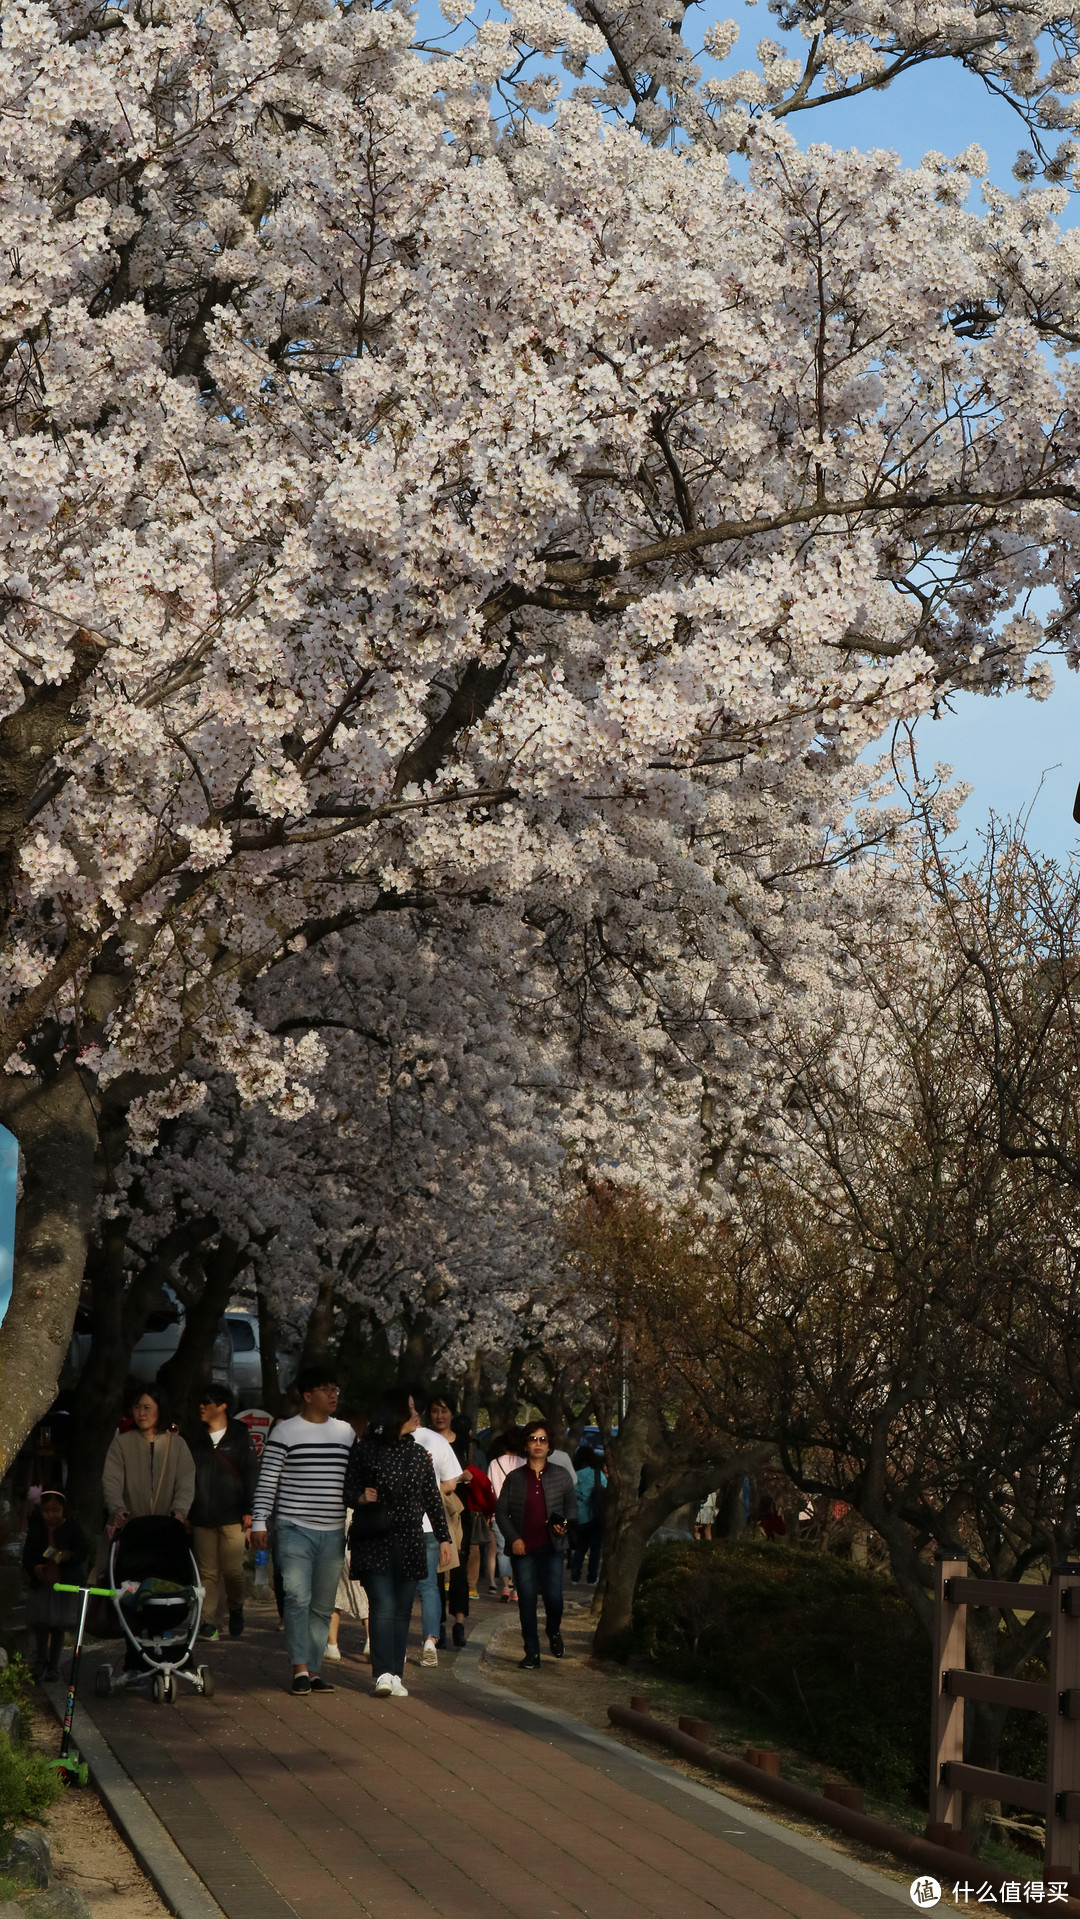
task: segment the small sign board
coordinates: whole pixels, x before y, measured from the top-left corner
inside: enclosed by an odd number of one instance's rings
[[[261,1409],[249,1409],[238,1412],[236,1416],[247,1426],[255,1447],[256,1453],[260,1458],[269,1431],[276,1422],[274,1416]]]

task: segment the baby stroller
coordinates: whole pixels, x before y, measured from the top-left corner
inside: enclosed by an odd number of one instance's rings
[[[185,1528],[172,1516],[148,1516],[130,1520],[111,1544],[109,1583],[113,1590],[113,1601],[129,1651],[124,1670],[118,1673],[109,1665],[99,1667],[95,1675],[95,1693],[106,1698],[114,1689],[139,1687],[148,1680],[155,1703],[176,1701],[179,1679],[185,1679],[207,1698],[214,1693],[213,1676],[207,1665],[193,1666],[193,1653],[201,1619],[204,1592]]]

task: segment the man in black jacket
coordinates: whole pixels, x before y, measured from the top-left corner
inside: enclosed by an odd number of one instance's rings
[[[202,1633],[208,1639],[218,1639],[219,1580],[225,1584],[230,1637],[243,1632],[243,1564],[245,1544],[250,1534],[259,1461],[247,1426],[232,1416],[234,1401],[229,1387],[213,1383],[200,1394],[200,1426],[189,1442],[196,1469],[196,1494],[190,1510],[194,1552],[205,1591]]]

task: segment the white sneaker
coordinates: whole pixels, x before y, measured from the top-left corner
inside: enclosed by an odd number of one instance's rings
[[[422,1666],[429,1667],[438,1666],[438,1657],[436,1645],[434,1638],[429,1638],[424,1643],[419,1663]]]
[[[395,1675],[391,1675],[391,1688],[392,1696],[400,1698],[407,1698],[409,1695],[400,1678]]]
[[[375,1684],[375,1696],[380,1697],[393,1696],[395,1688],[401,1684],[392,1673],[385,1673],[377,1678]]]
[[[324,1658],[331,1661],[340,1661],[342,1657],[339,1646],[328,1642],[325,1649]]]

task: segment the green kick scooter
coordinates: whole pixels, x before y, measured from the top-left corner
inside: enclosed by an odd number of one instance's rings
[[[57,1583],[52,1589],[57,1592],[82,1594],[82,1602],[76,1642],[73,1653],[60,1753],[50,1764],[65,1785],[86,1786],[89,1778],[88,1767],[72,1744],[72,1729],[77,1685],[89,1599],[92,1595],[115,1599],[113,1588],[82,1587]]]

